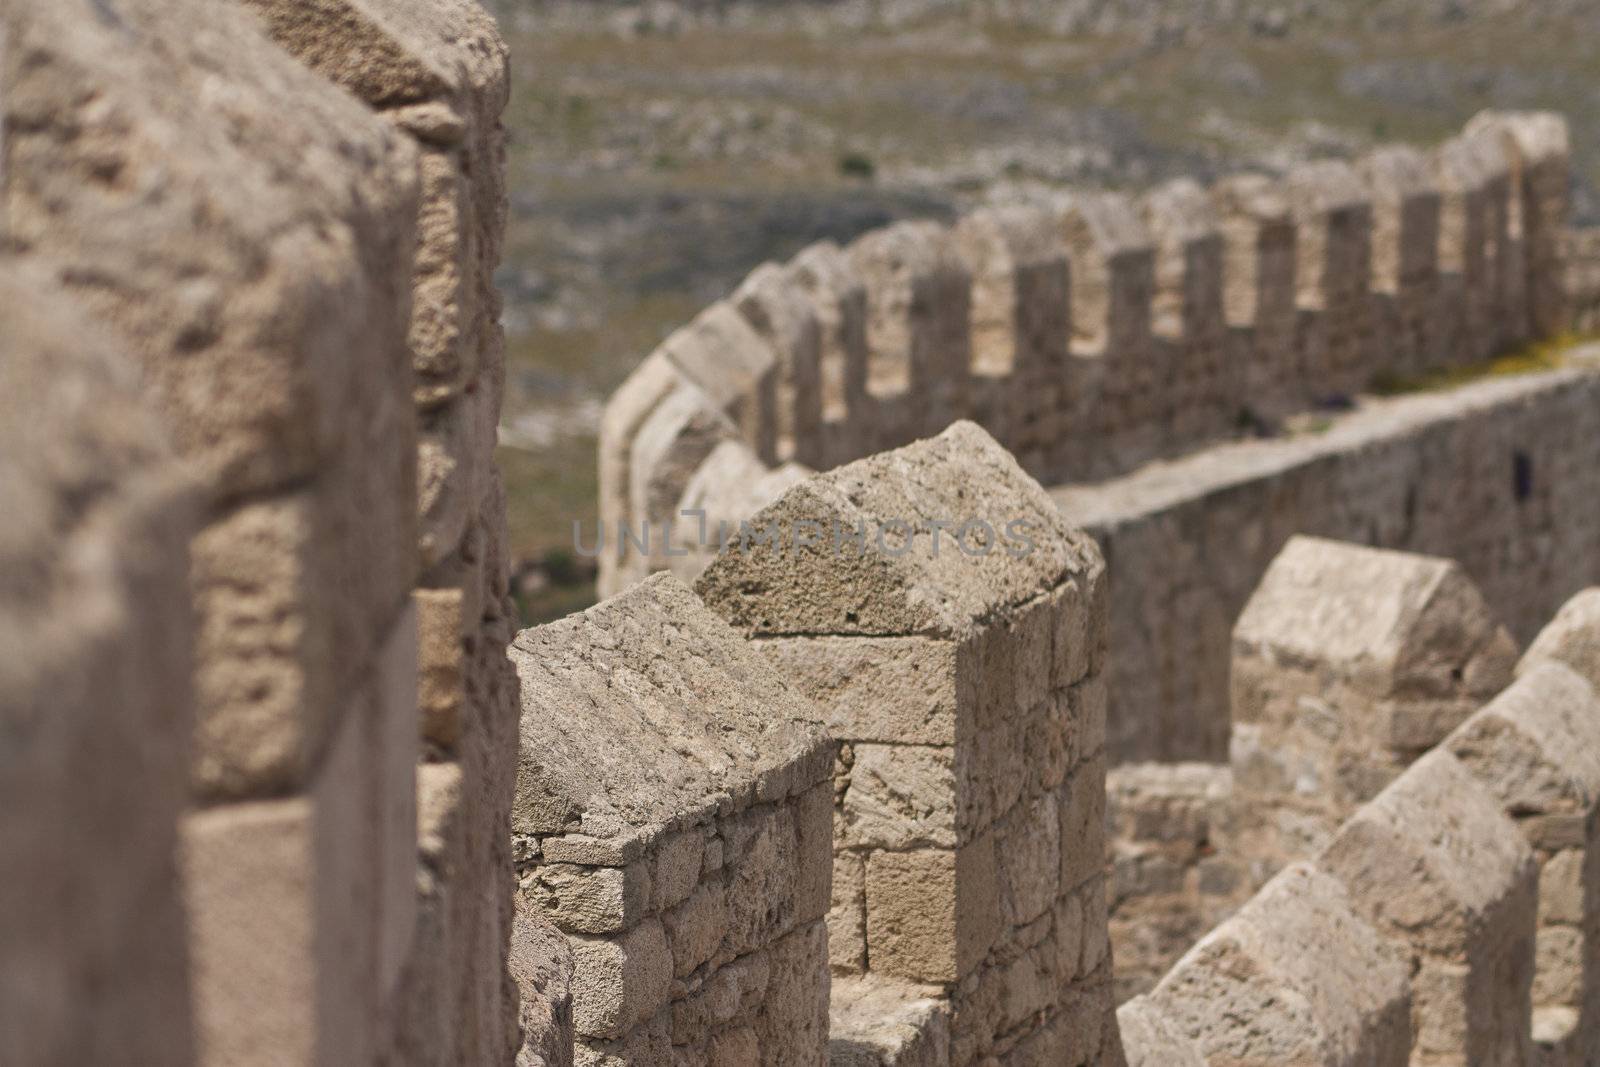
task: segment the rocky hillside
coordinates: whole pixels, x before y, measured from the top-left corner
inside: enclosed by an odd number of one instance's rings
[[[933,18],[959,18],[977,24],[1001,23],[1014,27],[1064,34],[1207,32],[1251,32],[1279,35],[1293,31],[1358,28],[1381,31],[1456,24],[1501,16],[1563,24],[1594,17],[1593,5],[1587,0],[1336,0],[1191,0],[1181,5],[1155,0],[487,0],[501,17],[532,16],[544,24],[593,25],[596,19],[611,19],[613,25],[784,26],[803,28],[895,27]]]

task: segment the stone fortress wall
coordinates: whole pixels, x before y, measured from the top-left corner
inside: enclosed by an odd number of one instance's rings
[[[1523,639],[1569,594],[1600,577],[1600,556],[1588,542],[1593,494],[1563,491],[1588,479],[1592,464],[1572,443],[1584,440],[1592,377],[1537,377],[1344,410],[1361,390],[1472,366],[1568,329],[1583,296],[1583,237],[1566,231],[1567,132],[1557,116],[1485,114],[1432,153],[1389,147],[1357,162],[1308,164],[1282,181],[1242,175],[1207,190],[1182,180],[1138,198],[1074,193],[1053,207],[982,210],[953,226],[906,222],[862,237],[846,249],[818,244],[783,265],[767,265],[665,342],[610,399],[602,425],[599,542],[603,592],[663,568],[691,578],[739,522],[806,473],[906,442],[964,416],[985,425],[1103,546],[1113,573],[1112,753],[1115,760],[1221,760],[1227,743],[1227,633],[1263,570],[1290,533],[1306,532],[1459,558]]]
[[[1185,951],[1181,947],[1134,984],[1145,989],[1118,1009],[1129,1065],[1221,1062],[1582,1064],[1598,1055],[1593,976],[1599,955],[1594,867],[1600,778],[1594,592],[1571,599],[1521,658],[1454,563],[1312,539],[1296,539],[1279,558],[1248,608],[1235,643],[1235,741],[1231,773],[1208,784],[1211,862],[1260,890]],[[1148,827],[1183,788],[1148,771],[1165,793],[1126,785],[1123,792],[1144,797]],[[1238,1014],[1253,1020],[1246,1029],[1228,1021]],[[1497,694],[1474,708],[1473,692]]]
[[[1600,332],[1600,226],[1572,230],[1567,235],[1564,251],[1566,261],[1566,287],[1571,308],[1574,329],[1585,334]]]
[[[1113,751],[1122,761],[1225,760],[1229,733],[1228,677],[1230,630],[1277,551],[1296,532],[1457,559],[1517,639],[1526,641],[1567,597],[1600,579],[1600,513],[1595,502],[1597,452],[1589,416],[1600,390],[1593,370],[1576,368],[1492,380],[1380,402],[1331,420],[1325,431],[1276,440],[1226,445],[1097,486],[1059,487],[1053,494],[1066,512],[1085,526],[1105,548],[1113,581]]]
[[[1456,563],[1313,538],[1290,540],[1251,599],[1235,635],[1232,765],[1106,768],[1103,666],[1111,652],[1106,566],[1097,548],[994,441],[969,422],[941,435],[798,484],[758,514],[774,541],[722,552],[690,592],[662,574],[573,619],[527,632],[517,642],[526,706],[518,799],[520,906],[560,922],[579,956],[572,987],[580,1062],[923,1064],[1586,1064],[1600,1054],[1594,1002],[1600,938],[1596,827],[1600,827],[1600,604],[1591,590],[1570,601],[1524,654]],[[1127,860],[1154,881],[1183,862],[1150,843],[1180,844],[1200,822],[1199,881],[1169,886],[1162,906],[1198,912],[1156,959],[1121,953],[1154,912],[1128,906]],[[936,524],[955,507],[959,514],[1022,516],[1035,532],[1036,553],[936,551]],[[846,550],[799,535],[812,529],[885,527],[893,517],[911,524],[891,553]],[[833,858],[825,940],[782,950],[823,908],[817,832],[830,824]],[[748,820],[781,843],[764,855],[729,843],[727,824]],[[789,1042],[777,1051],[769,1028],[778,1005]],[[836,755],[830,789],[816,744]]]
[[[493,435],[504,373],[492,274],[501,235],[504,54],[492,25],[469,0],[0,0],[0,515],[0,850],[23,877],[0,878],[0,1063],[658,1064],[1587,1063],[1596,1057],[1600,909],[1595,892],[1597,614],[1591,592],[1570,602],[1513,669],[1514,640],[1540,621],[1530,600],[1514,625],[1472,567],[1298,540],[1227,579],[1242,590],[1234,763],[1157,777],[1166,814],[1140,818],[1150,790],[1117,755],[1118,589],[1131,553],[1091,531],[979,425],[925,426],[895,387],[866,389],[882,426],[927,439],[807,477],[740,381],[784,384],[771,363],[734,377],[749,336],[876,338],[921,370],[972,297],[925,226],[864,239],[883,286],[852,283],[857,250],[807,253],[806,284],[847,298],[811,305],[768,270],[628,384],[644,420],[625,463],[643,507],[701,500],[779,535],[716,557],[691,589],[663,574],[565,622],[513,636]],[[1541,518],[1497,551],[1541,596],[1585,582],[1582,511],[1591,375],[1575,368],[1357,412],[1328,434],[1263,446],[1345,443],[1344,458],[1420,449],[1479,462],[1448,427],[1477,425],[1495,486],[1473,505],[1492,515],[1529,422],[1549,437],[1510,473]],[[1434,279],[1438,291],[1490,293],[1512,333],[1542,332],[1543,219],[1558,213],[1559,126],[1543,118],[1481,118],[1464,140],[1502,152],[1509,199],[1447,190],[1444,215],[1498,233],[1492,262],[1528,268]],[[1141,898],[1198,916],[1141,960],[1146,992],[1121,1006],[1117,903]],[[1355,358],[1321,311],[1296,308],[1293,350],[1329,389]],[[1024,520],[1031,552],[938,550],[938,522]],[[1123,396],[1113,472],[1169,448],[1141,397]],[[963,376],[928,399],[948,422],[978,392],[1000,437],[1027,421]],[[899,523],[887,548],[843,555],[798,533]],[[998,299],[1095,274],[1050,252]],[[1104,203],[1081,214],[1095,247],[1122,248],[1122,216]],[[1098,282],[1107,331],[1127,295],[1119,251]],[[1143,898],[1122,879],[1127,857],[1181,877]],[[1321,806],[1300,795],[1305,775],[1345,775]],[[713,352],[697,371],[728,391],[714,403],[679,368]],[[1034,233],[983,230],[1024,263]],[[1354,601],[1351,625],[1325,634],[1324,605]],[[1563,495],[1547,490],[1563,447],[1577,456]],[[1235,470],[1272,483],[1259,452],[1247,450]],[[1321,700],[1311,733],[1291,710]]]
[[[0,913],[0,1061],[8,1063],[507,1063],[519,1041],[517,995],[506,960],[512,939],[509,818],[517,712],[501,496],[492,454],[503,371],[493,273],[504,220],[499,112],[506,94],[504,49],[488,16],[467,0],[218,3],[211,0],[8,1],[0,5],[0,266],[6,284],[0,465],[6,505],[0,840],[10,869]],[[528,926],[515,943],[544,943],[537,968],[550,969],[550,934]]]

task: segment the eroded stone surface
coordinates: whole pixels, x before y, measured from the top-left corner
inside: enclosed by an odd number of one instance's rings
[[[23,1063],[109,1062],[120,1058],[185,1065],[194,1059],[187,935],[176,883],[179,815],[186,799],[187,735],[195,708],[188,656],[194,621],[186,592],[187,544],[200,513],[155,415],[141,400],[138,373],[114,336],[58,291],[48,275],[0,265],[0,429],[0,753],[0,842],[13,872],[0,887],[0,1061]],[[83,1026],[84,999],[92,994],[103,1025]]]
[[[1245,1064],[1310,1063],[1333,1065],[1383,1064],[1398,1067],[1409,1062],[1411,1047],[1410,963],[1405,954],[1389,944],[1355,912],[1346,890],[1335,879],[1300,863],[1284,870],[1238,913],[1203,938],[1159,984],[1149,998],[1150,1008],[1192,1040],[1209,1062]]]
[[[511,649],[523,683],[522,758],[515,830],[544,836],[577,833],[600,839],[647,837],[722,802],[749,803],[759,783],[800,762],[811,769],[832,758],[824,732],[805,723],[816,719],[815,710],[676,580],[663,575],[573,618],[519,634]]]
[[[1469,771],[1450,753],[1438,749],[1422,758],[1344,826],[1316,863],[1345,886],[1357,914],[1407,950],[1413,962],[1412,1007],[1413,1048],[1423,1056],[1464,1057],[1467,1063],[1526,1059],[1534,959],[1537,865],[1526,841]]]
[[[581,1061],[665,1054],[642,1051],[670,1044],[697,1058],[758,1054],[761,1062],[820,1063],[824,1054],[827,957],[825,917],[831,900],[833,742],[815,722],[817,713],[754,648],[710,612],[675,578],[661,574],[583,614],[520,634],[512,651],[523,685],[524,712],[517,802],[512,816],[521,885],[517,907],[564,930],[574,953],[573,1010]]]
[[[928,632],[961,637],[970,635],[989,617],[1056,585],[1068,574],[1086,569],[1092,550],[1085,538],[1065,523],[1042,490],[993,440],[972,424],[959,423],[937,437],[899,451],[861,461],[799,485],[748,521],[752,530],[774,530],[784,547],[755,546],[721,554],[697,584],[710,605],[736,626],[762,633],[892,635]],[[836,540],[865,530],[863,550]],[[815,528],[816,543],[793,548],[797,531],[806,541]]]

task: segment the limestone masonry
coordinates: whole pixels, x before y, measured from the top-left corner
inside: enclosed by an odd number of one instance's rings
[[[760,506],[806,474],[941,430],[954,416],[977,421],[1055,492],[1065,513],[1102,543],[1111,570],[1113,643],[1126,651],[1111,664],[1111,751],[1119,761],[1225,758],[1229,631],[1268,563],[1290,535],[1300,531],[1458,559],[1523,641],[1571,594],[1600,578],[1593,491],[1564,491],[1594,476],[1586,426],[1594,375],[1530,377],[1373,403],[1356,395],[1466,368],[1591,322],[1592,235],[1566,230],[1569,136],[1557,115],[1485,113],[1437,149],[1384,148],[1356,162],[1306,164],[1281,181],[1246,174],[1206,188],[1181,180],[1139,196],[1063,193],[1055,207],[981,210],[955,224],[905,223],[867,234],[844,249],[825,243],[754,271],[740,288],[665,341],[610,398],[601,427],[599,552],[603,593],[661,568],[692,577]]]
[[[1201,186],[1180,181],[1135,199],[1073,192],[1053,208],[980,211],[952,227],[909,222],[762,267],[649,356],[607,405],[600,451],[607,601],[517,634],[495,442],[505,374],[496,271],[505,220],[506,48],[475,0],[0,0],[0,857],[0,1064],[1003,1067],[1590,1066],[1600,1055],[1600,353],[1577,338],[1600,314],[1600,242],[1566,227],[1568,131],[1557,115],[1484,113],[1448,144]]]

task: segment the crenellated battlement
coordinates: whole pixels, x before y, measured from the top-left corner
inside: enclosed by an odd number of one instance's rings
[[[1600,810],[1600,708],[1594,692],[1596,591],[1569,600],[1513,669],[1515,646],[1486,611],[1479,593],[1450,561],[1298,538],[1276,560],[1236,630],[1233,768],[1146,767],[1113,787],[1114,950],[1132,996],[1117,1012],[1129,1067],[1183,1063],[1588,1064],[1600,1048],[1594,959],[1600,928],[1595,814]],[[1158,896],[1130,878],[1136,860],[1171,860],[1150,842],[1188,840],[1192,823],[1206,826],[1209,871]],[[1141,969],[1141,934],[1183,912],[1212,929],[1150,973]],[[1217,867],[1235,869],[1259,890],[1218,923]]]
[[[1378,378],[1457,370],[1600,314],[1600,235],[1566,230],[1568,132],[1558,116],[1484,114],[1439,149],[1385,148],[1354,162],[977,211],[951,225],[905,222],[760,267],[647,357],[606,406],[600,459],[610,600],[514,638],[503,488],[493,460],[505,365],[494,279],[504,224],[505,47],[474,0],[0,0],[0,843],[0,1062],[175,1064],[884,1067],[1362,1064],[1563,1067],[1600,1062],[1600,349],[1564,351],[1559,367],[1349,404]],[[1319,407],[1275,440],[1231,439]]]
[[[1070,192],[1048,206],[984,208],[948,227],[929,221],[897,223],[844,246],[810,246],[785,265],[764,264],[735,291],[669,338],[612,397],[601,432],[602,589],[609,592],[669,563],[665,525],[677,517],[685,488],[718,439],[742,441],[763,464],[824,469],[937,432],[958,417],[979,422],[1046,484],[1102,480],[1319,406],[1340,405],[1378,381],[1473,364],[1568,327],[1566,197],[1569,151],[1564,120],[1552,114],[1484,113],[1432,151],[1387,146],[1355,161],[1306,163],[1281,178],[1241,174],[1207,188],[1183,179],[1139,195]],[[641,551],[620,534],[618,522],[661,530],[658,549]]]

